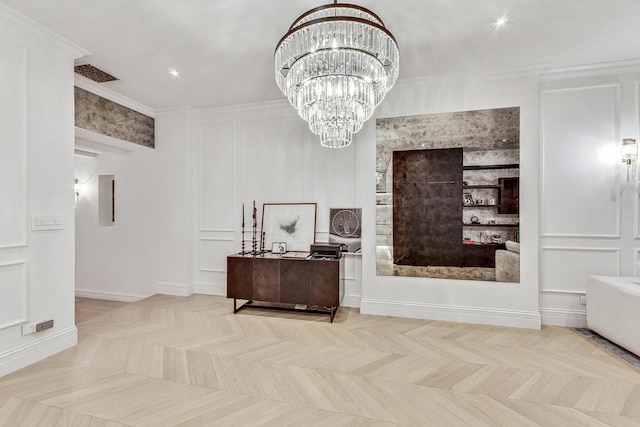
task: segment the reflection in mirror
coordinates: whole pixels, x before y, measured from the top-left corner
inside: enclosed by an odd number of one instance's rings
[[[100,226],[111,226],[115,225],[115,179],[114,175],[99,175],[98,180],[98,218]]]
[[[389,275],[514,282],[519,282],[519,107],[377,119],[377,199],[377,222],[376,231],[377,275]]]

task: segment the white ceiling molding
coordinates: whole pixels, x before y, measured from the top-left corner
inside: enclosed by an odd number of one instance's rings
[[[634,60],[607,62],[592,64],[574,67],[568,67],[552,69],[547,70],[545,73],[541,74],[540,79],[544,81],[569,78],[584,77],[591,77],[615,73],[640,72],[640,59],[634,59]]]
[[[82,76],[75,74],[75,78],[74,82],[75,86],[114,102],[141,113],[150,117],[155,118],[156,114],[155,110],[143,104],[115,92],[94,81]]]
[[[0,19],[26,30],[39,37],[47,40],[69,52],[76,58],[78,58],[92,54],[89,51],[50,30],[0,2]]]
[[[133,151],[152,150],[151,148],[108,136],[100,134],[84,129],[75,126],[75,149],[81,151],[95,154],[96,156],[103,153],[108,152],[119,154],[126,155]]]

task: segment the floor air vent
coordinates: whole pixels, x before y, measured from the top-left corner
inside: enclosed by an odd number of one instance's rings
[[[96,82],[101,83],[118,80],[117,78],[89,64],[84,64],[82,65],[76,65],[74,68],[75,73],[76,73],[91,80]]]

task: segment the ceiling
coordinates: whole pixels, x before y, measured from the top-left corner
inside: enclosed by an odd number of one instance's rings
[[[309,9],[328,3],[308,0],[39,0],[0,0],[14,9],[91,52],[83,60],[117,77],[118,81],[103,83],[105,87],[155,109],[189,106],[196,108],[215,107],[284,100],[274,81],[273,52],[277,43],[297,17]],[[397,39],[401,55],[400,80],[453,73],[490,72],[567,67],[597,63],[640,59],[640,0],[353,0],[354,4],[368,8],[377,14]],[[503,14],[509,15],[509,22],[498,31],[492,24]],[[182,73],[177,79],[169,74],[170,67]]]

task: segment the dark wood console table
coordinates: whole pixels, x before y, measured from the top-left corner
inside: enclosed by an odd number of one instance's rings
[[[292,257],[267,253],[258,256],[234,254],[227,257],[227,298],[234,298],[234,313],[248,307],[320,313],[329,314],[332,322],[344,295],[344,258],[324,258]],[[248,301],[237,307],[237,299]],[[268,303],[260,305],[253,301]]]

